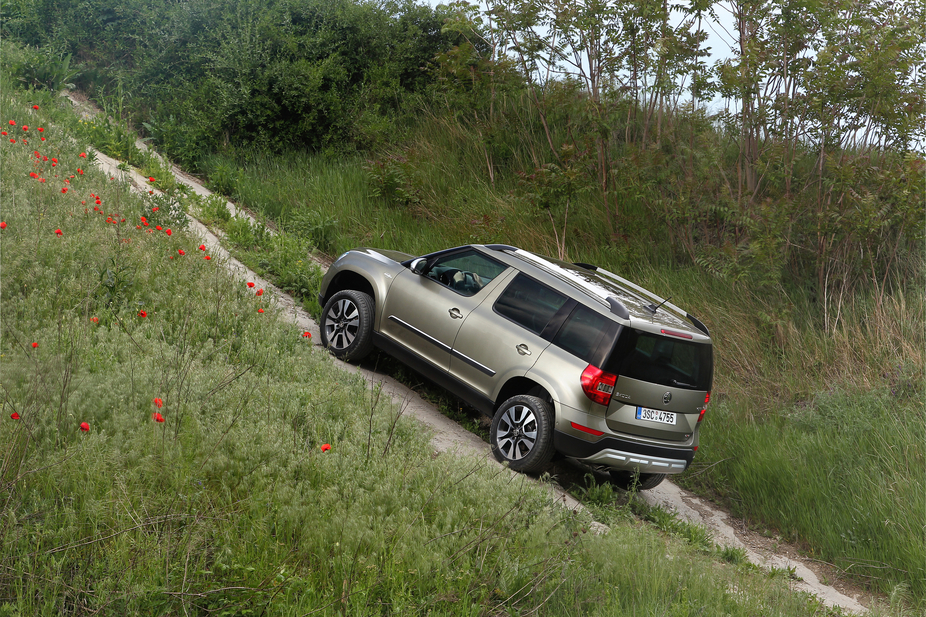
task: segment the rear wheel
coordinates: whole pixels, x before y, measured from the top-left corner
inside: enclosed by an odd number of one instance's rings
[[[535,396],[525,395],[517,395],[506,400],[500,407],[493,419],[490,431],[490,437],[493,453],[500,462],[507,462],[512,470],[524,472],[539,472],[547,467],[554,453],[552,441],[553,412],[549,403]]]
[[[333,295],[326,304],[321,317],[321,342],[338,358],[347,361],[354,361],[362,359],[372,351],[373,301],[369,295],[356,290],[343,290]]]
[[[626,491],[637,490],[648,490],[656,487],[666,478],[666,474],[662,474],[642,473],[638,474],[632,471],[610,469],[611,484]]]

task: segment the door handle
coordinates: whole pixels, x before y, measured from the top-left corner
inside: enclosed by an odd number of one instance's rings
[[[448,311],[451,317],[451,318],[458,319],[462,319],[463,315],[461,311],[457,308],[453,308]]]
[[[516,346],[517,351],[521,355],[527,355],[527,356],[531,355],[531,351],[529,349],[527,345],[522,343]]]

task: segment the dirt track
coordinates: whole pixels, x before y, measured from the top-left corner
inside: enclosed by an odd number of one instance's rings
[[[731,546],[744,549],[749,560],[762,567],[793,570],[791,588],[816,594],[827,606],[837,606],[852,612],[862,614],[868,612],[863,604],[871,601],[861,591],[839,581],[839,573],[835,568],[802,557],[798,550],[772,537],[749,530],[743,521],[736,521],[716,505],[665,481],[655,489],[641,493],[648,503],[676,513],[682,519],[707,528],[718,545],[724,547]],[[372,386],[378,385],[403,409],[403,413],[429,427],[433,432],[432,444],[436,452],[479,457],[488,465],[498,465],[485,442],[442,414],[433,406],[403,384],[368,369],[331,359],[344,370],[361,374]],[[219,238],[197,220],[191,219],[190,227],[193,233],[200,236],[211,254],[241,279],[251,281],[269,291],[280,312],[300,329],[312,333],[313,340],[320,341],[318,325],[295,301],[268,281],[262,279],[228,254],[222,247]],[[145,179],[135,171],[121,171],[118,162],[100,153],[96,153],[98,164],[111,176],[132,183],[139,191],[147,189]],[[581,503],[562,488],[555,487],[551,497],[566,507],[572,509],[582,508]],[[178,180],[204,196],[212,194],[194,178],[175,168],[174,173]],[[588,471],[580,466],[557,465],[557,476],[576,475],[580,480]],[[234,213],[247,216],[229,202],[228,207]],[[605,534],[607,527],[599,524],[595,531]],[[824,585],[821,579],[836,582]]]

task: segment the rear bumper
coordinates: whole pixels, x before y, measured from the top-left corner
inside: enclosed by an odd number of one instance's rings
[[[614,437],[604,437],[594,442],[589,442],[559,431],[554,431],[554,447],[558,452],[590,464],[598,464],[622,470],[636,470],[643,473],[677,474],[685,470],[693,460],[694,454],[693,449],[672,448],[642,444]]]

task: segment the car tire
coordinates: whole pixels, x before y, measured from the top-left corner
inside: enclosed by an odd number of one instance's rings
[[[326,304],[322,313],[320,323],[321,343],[336,357],[345,361],[358,361],[370,354],[373,348],[372,332],[373,328],[373,299],[365,293],[355,290],[343,290],[333,295]]]
[[[554,451],[552,440],[553,415],[550,403],[536,396],[524,395],[517,395],[506,400],[494,415],[490,430],[490,438],[493,454],[499,462],[507,463],[511,469],[521,472],[539,472],[545,469],[551,461]]]
[[[626,491],[637,490],[648,490],[656,487],[666,478],[666,474],[641,473],[637,474],[631,471],[611,469],[610,472],[611,484]]]

